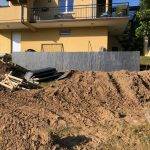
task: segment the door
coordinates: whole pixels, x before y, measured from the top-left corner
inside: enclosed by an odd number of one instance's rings
[[[12,35],[12,52],[21,52],[21,33],[17,32],[13,32]]]

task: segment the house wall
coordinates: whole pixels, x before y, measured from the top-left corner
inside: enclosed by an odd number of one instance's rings
[[[55,6],[53,7],[58,6],[58,1],[60,0],[51,0],[51,2],[48,2],[48,0],[30,0],[34,2],[32,3],[35,3],[38,8],[38,6],[42,7],[46,7],[44,6],[48,7],[49,5],[49,7],[53,6]],[[97,0],[74,0],[74,5],[88,5],[93,3],[94,4],[95,2],[95,5]]]
[[[4,31],[6,32],[0,32],[0,53],[11,53],[11,32],[10,32]]]
[[[13,3],[9,2],[9,6],[1,7],[0,8],[0,25],[1,23],[5,23],[18,22],[16,23],[21,22],[22,16],[22,12],[24,15],[24,20],[27,20],[27,8],[25,5],[23,8],[19,5],[13,5],[11,4]]]
[[[0,7],[0,23],[9,22],[20,22],[21,20],[21,6],[15,6],[11,5],[10,7]]]
[[[96,16],[96,7],[94,8],[92,8],[92,4],[96,4],[97,2],[97,0],[74,0],[74,6],[75,4],[74,10],[72,16],[77,19],[82,18],[80,19],[85,18],[92,18],[90,17]],[[57,15],[58,0],[51,0],[51,2],[49,2],[46,0],[35,0],[30,2],[30,6],[31,8],[34,7],[53,7],[55,8],[51,8],[48,12],[40,12],[42,13],[38,15],[40,15],[40,19],[41,19],[45,16],[47,16],[47,14],[53,18],[53,16]],[[85,6],[86,4],[88,6]],[[82,6],[83,4],[84,6]]]
[[[88,28],[71,28],[69,29],[71,34],[69,35],[60,35],[60,30],[62,29],[40,29],[36,32],[26,31],[22,32],[22,38],[21,47],[23,51],[27,50],[28,49],[33,49],[37,51],[41,51],[41,48],[42,44],[63,44],[63,47],[64,51],[69,52],[74,52],[93,51],[98,51],[102,49],[102,48],[106,48],[107,50],[108,40],[108,31],[106,27],[93,27],[95,28],[90,27]],[[56,49],[58,49],[57,46]]]
[[[49,52],[52,51],[54,52],[55,49],[56,53],[58,51],[75,52],[94,51],[99,51],[103,48],[107,49],[108,41],[108,31],[106,27],[97,27],[91,28],[93,27],[89,27],[87,28],[70,28],[70,35],[60,35],[60,30],[62,29],[40,29],[35,32],[31,32],[30,30],[18,31],[20,30],[16,31],[21,33],[21,49],[22,51],[26,51],[28,49],[33,49],[40,52],[42,49],[42,44],[49,44],[54,46],[45,51]],[[13,31],[5,31],[0,33],[0,53],[11,53],[12,49],[11,50],[12,45],[11,36]]]
[[[86,7],[84,6],[79,6],[76,8],[74,8],[73,17],[76,18],[87,18],[89,17],[96,16],[96,8],[91,8],[92,4],[96,4],[97,2],[97,0],[75,0],[74,3],[74,5],[90,5]],[[21,6],[12,5],[11,2],[9,7],[0,7],[0,23],[7,22],[20,22],[21,20]],[[51,2],[48,2],[48,0],[30,0],[28,6],[28,11],[26,7],[24,7],[24,19],[26,20],[28,16],[28,19],[32,18],[31,17],[31,9],[29,8],[38,7],[57,7],[58,5],[58,0],[51,0]],[[108,3],[108,1],[105,2]],[[51,9],[50,11],[52,11]]]

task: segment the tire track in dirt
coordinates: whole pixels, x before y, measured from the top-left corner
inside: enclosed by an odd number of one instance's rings
[[[120,71],[118,75],[117,72],[115,72],[113,73],[113,77],[115,81],[118,86],[116,87],[119,87],[119,91],[121,95],[123,102],[125,98],[126,99],[129,99],[129,101],[132,100],[137,101],[137,95],[136,97],[138,89],[135,91],[134,92],[135,88],[134,90],[135,87],[138,88],[138,85],[136,81],[137,80],[136,78],[132,78],[129,72],[123,71],[121,73]]]
[[[120,88],[120,85],[116,79],[113,75],[113,73],[108,73],[109,79],[110,77],[110,83],[111,81],[114,87],[117,91],[117,92],[120,96],[121,100],[123,98],[121,86]]]
[[[137,74],[140,79],[141,80],[143,85],[149,90],[150,90],[150,73],[144,72],[140,72]],[[150,71],[149,70],[149,72],[150,72]],[[147,74],[148,74],[148,75],[147,76]]]

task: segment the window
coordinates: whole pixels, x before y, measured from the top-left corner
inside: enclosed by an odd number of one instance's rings
[[[9,1],[5,0],[0,0],[0,7],[10,6],[9,5]]]
[[[68,12],[72,12],[73,10],[73,8],[74,0],[60,0],[59,3],[60,12],[64,12],[62,13]]]

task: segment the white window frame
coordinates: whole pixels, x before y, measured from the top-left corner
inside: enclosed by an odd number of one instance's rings
[[[68,8],[68,0],[65,0],[65,11],[67,14],[68,10],[67,12]]]

